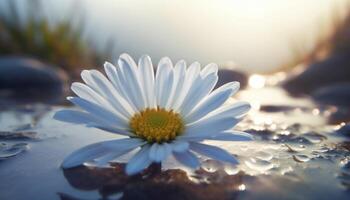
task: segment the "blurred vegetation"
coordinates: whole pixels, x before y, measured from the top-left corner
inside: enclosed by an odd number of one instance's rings
[[[347,3],[345,7],[341,7],[337,6],[333,8],[331,15],[330,20],[325,20],[320,22],[319,29],[315,37],[314,45],[311,49],[306,46],[304,41],[301,37],[297,41],[293,41],[293,45],[291,48],[292,54],[292,58],[278,69],[277,71],[287,71],[292,69],[299,64],[306,64],[322,60],[334,53],[342,53],[346,52],[350,53],[350,3]]]
[[[95,46],[87,39],[83,39],[82,35],[85,27],[81,16],[77,16],[77,9],[73,9],[65,20],[60,20],[50,24],[49,16],[45,15],[41,1],[37,0],[25,1],[21,1],[21,5],[16,1],[8,0],[0,11],[0,55],[16,55],[33,57],[62,68],[67,71],[70,75],[73,75],[82,68],[96,67],[101,65],[102,61],[109,57],[108,53],[111,48],[101,51],[96,50]],[[73,23],[73,19],[77,20],[77,23]]]

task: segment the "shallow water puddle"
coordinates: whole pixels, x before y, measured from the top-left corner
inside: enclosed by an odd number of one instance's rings
[[[306,99],[294,99],[289,97],[279,88],[266,88],[258,90],[252,89],[241,92],[239,98],[252,103],[253,109],[245,119],[236,128],[251,133],[256,140],[251,142],[208,142],[216,145],[218,144],[239,158],[240,164],[236,166],[225,164],[202,157],[202,168],[195,171],[180,166],[171,158],[164,164],[161,173],[155,165],[139,175],[128,177],[123,172],[123,167],[130,155],[123,156],[111,165],[100,168],[95,167],[94,163],[64,171],[59,167],[64,157],[76,149],[94,142],[120,137],[100,130],[54,121],[51,116],[59,107],[52,108],[42,105],[30,106],[0,111],[0,199],[67,199],[205,199],[341,199],[347,199],[350,195],[350,155],[349,128],[345,123],[330,125],[326,123],[334,108],[328,107],[318,107]]]

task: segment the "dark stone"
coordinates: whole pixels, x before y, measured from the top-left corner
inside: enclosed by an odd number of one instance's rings
[[[286,112],[291,111],[297,108],[298,107],[293,106],[283,105],[262,105],[260,108],[261,111],[266,112]]]
[[[343,126],[338,130],[335,132],[337,133],[344,136],[349,137],[350,137],[350,124],[348,124]]]
[[[323,87],[317,90],[313,93],[312,92],[312,97],[317,103],[329,105],[345,106],[350,107],[350,82],[348,83],[341,83]]]
[[[328,120],[330,124],[338,124],[344,122],[350,122],[350,107],[346,107],[338,106],[335,112],[332,113]]]
[[[284,88],[293,95],[297,96],[299,95],[310,94],[320,88],[326,86],[333,84],[338,83],[350,82],[350,53],[335,53],[324,60],[313,63],[303,72],[295,77],[292,77],[284,82],[283,85]]]
[[[225,69],[219,69],[218,72],[219,79],[217,84],[216,87],[217,88],[229,82],[236,81],[240,82],[240,86],[241,88],[245,88],[247,85],[247,77],[243,72],[235,71],[237,70]]]
[[[32,102],[42,102],[49,103],[56,102],[63,94],[65,90],[65,85],[68,79],[66,73],[63,71],[50,65],[45,64],[37,60],[29,58],[19,57],[0,57],[0,104],[17,102],[15,103]]]

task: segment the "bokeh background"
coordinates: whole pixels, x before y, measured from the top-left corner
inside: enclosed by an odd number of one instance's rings
[[[151,55],[155,66],[161,57],[168,56],[175,62],[180,59],[184,59],[189,63],[198,61],[204,65],[214,61],[220,65],[220,84],[234,80],[240,81],[243,87],[247,86],[259,88],[269,85],[281,86],[292,96],[314,96],[317,102],[348,105],[350,92],[349,86],[350,76],[350,5],[348,0],[297,0],[293,1],[267,0],[227,0],[211,1],[207,0],[149,1],[125,0],[60,0],[34,1],[18,0],[5,0],[0,2],[0,102],[4,105],[33,102],[56,103],[64,103],[63,97],[69,92],[69,85],[72,81],[79,80],[79,75],[82,69],[93,68],[101,68],[105,60],[115,62],[120,54],[125,52],[137,59],[144,54]]]

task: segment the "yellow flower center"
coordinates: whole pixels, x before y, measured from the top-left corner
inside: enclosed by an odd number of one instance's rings
[[[168,111],[162,108],[152,109],[147,108],[139,113],[135,114],[130,121],[130,126],[132,130],[137,136],[146,140],[150,143],[158,143],[167,142],[175,139],[175,137],[179,135],[183,132],[184,126],[181,118],[179,114],[172,111]]]

